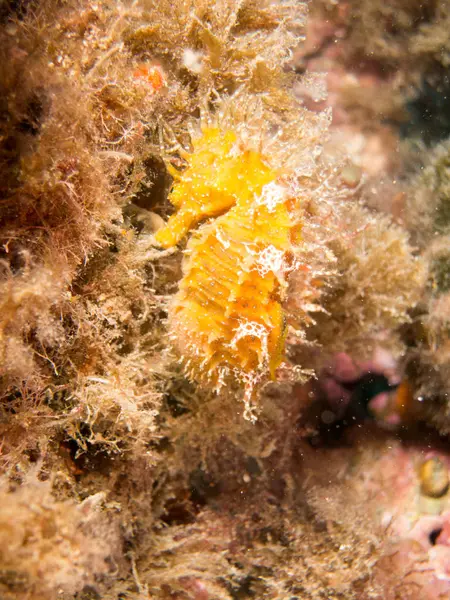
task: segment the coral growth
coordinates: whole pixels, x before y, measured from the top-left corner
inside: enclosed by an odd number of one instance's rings
[[[350,207],[343,213],[342,226],[346,233],[333,241],[331,246],[337,258],[340,275],[324,302],[327,312],[319,316],[315,333],[326,348],[334,348],[338,351],[349,350],[356,355],[368,357],[376,345],[388,338],[389,349],[397,353],[402,352],[402,345],[399,339],[395,341],[392,334],[401,325],[409,321],[409,311],[418,302],[424,282],[424,267],[422,261],[413,254],[408,235],[399,227],[394,225],[390,219],[375,215],[360,207]],[[369,324],[373,342],[367,343],[367,328]]]
[[[436,146],[426,159],[422,169],[412,180],[406,205],[405,220],[424,258],[427,269],[427,281],[426,292],[419,306],[410,334],[415,341],[410,353],[409,369],[417,388],[417,395],[423,396],[430,404],[430,418],[438,423],[442,431],[448,431],[448,414],[450,382],[450,296],[449,291],[450,256],[449,252],[450,234],[450,207],[448,191],[450,182],[449,155],[449,141]],[[440,410],[436,410],[436,404],[440,405]]]
[[[419,4],[410,0],[396,0],[388,5],[377,2],[349,0],[338,7],[334,2],[318,0],[314,5],[314,10],[324,10],[327,15],[340,23],[341,27],[347,27],[345,48],[347,53],[347,57],[351,56],[353,60],[380,62],[388,69],[402,69],[398,77],[412,77],[420,71],[428,71],[423,65],[432,66],[439,62],[446,67],[449,48],[447,39],[444,33],[449,16],[448,4],[428,0]]]
[[[120,538],[118,530],[101,514],[100,507],[104,499],[101,493],[94,497],[88,497],[79,505],[69,501],[59,502],[52,497],[50,481],[42,482],[29,473],[26,483],[14,490],[8,490],[8,484],[3,480],[1,493],[2,509],[0,517],[1,562],[0,587],[4,598],[32,597],[37,599],[48,600],[59,597],[63,593],[72,595],[117,568],[115,561],[120,555]]]
[[[311,14],[307,29],[307,43],[301,49],[302,61],[321,63],[330,74],[329,79],[334,94],[340,95],[338,111],[342,115],[342,108],[353,115],[366,128],[379,128],[381,121],[387,118],[399,122],[403,122],[408,133],[425,138],[448,134],[448,120],[445,107],[439,97],[441,92],[446,92],[446,72],[448,68],[450,50],[447,33],[450,16],[449,3],[430,0],[418,3],[413,0],[396,0],[388,5],[372,0],[353,0],[337,3],[327,0],[314,0],[311,4]],[[420,122],[425,118],[420,112],[420,107],[427,108],[427,129],[420,128]],[[436,112],[436,104],[440,105],[440,111]],[[366,121],[372,117],[372,124]],[[407,105],[407,99],[413,104]]]

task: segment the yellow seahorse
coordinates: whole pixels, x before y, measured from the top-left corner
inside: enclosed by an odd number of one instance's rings
[[[170,318],[170,333],[183,358],[189,374],[194,379],[216,384],[230,374],[246,382],[256,382],[269,375],[272,379],[283,358],[286,326],[282,304],[293,241],[299,234],[291,216],[292,197],[287,186],[281,182],[281,172],[274,169],[260,152],[243,148],[234,132],[209,127],[195,143],[188,166],[182,174],[171,169],[176,181],[169,199],[178,210],[156,235],[157,243],[166,248],[177,244],[190,229],[207,219],[194,233],[188,242],[183,263],[183,276],[172,304]]]

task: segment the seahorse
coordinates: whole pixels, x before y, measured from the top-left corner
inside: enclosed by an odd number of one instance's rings
[[[249,385],[267,378],[275,378],[275,373],[284,356],[286,325],[283,304],[293,247],[298,242],[300,227],[294,220],[292,209],[297,200],[292,197],[281,170],[272,167],[267,157],[258,151],[245,148],[233,131],[223,131],[219,128],[205,128],[201,137],[194,141],[192,154],[186,156],[189,164],[183,173],[170,169],[176,180],[169,198],[177,210],[169,219],[167,225],[156,234],[157,243],[166,248],[175,245],[193,228],[198,227],[188,241],[183,262],[183,276],[171,306],[169,319],[171,337],[181,354],[189,376],[193,379],[216,384],[231,376]]]

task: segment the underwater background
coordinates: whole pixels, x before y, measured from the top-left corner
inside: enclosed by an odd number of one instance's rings
[[[450,598],[450,0],[372,0],[2,0],[0,12],[0,599],[53,600],[429,600]]]

